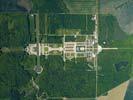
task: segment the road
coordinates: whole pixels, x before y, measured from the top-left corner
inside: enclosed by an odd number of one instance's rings
[[[39,26],[39,14],[34,14],[36,15],[35,19],[36,23],[36,38],[37,50],[37,67],[40,67],[40,54],[39,41],[39,33],[40,35]]]

